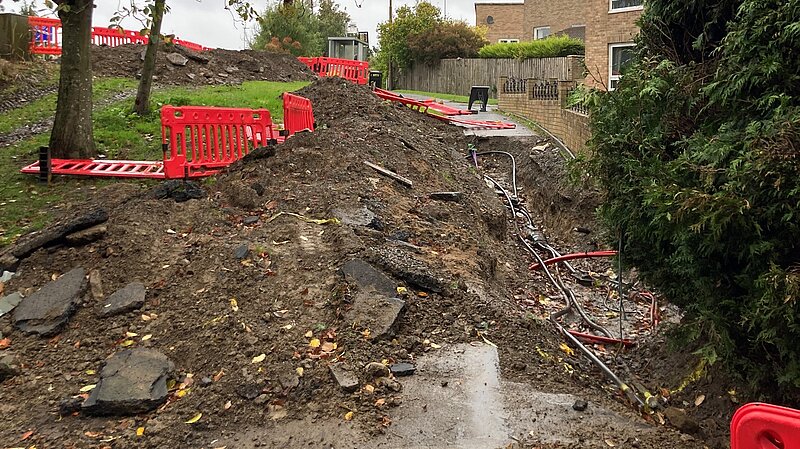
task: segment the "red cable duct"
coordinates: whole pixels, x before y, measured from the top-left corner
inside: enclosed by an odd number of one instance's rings
[[[549,259],[544,261],[544,264],[549,265],[556,263],[577,259],[603,257],[611,257],[615,256],[619,253],[614,250],[605,250],[601,251],[578,253],[569,254]],[[537,270],[541,268],[540,263],[534,263],[529,266],[529,270]]]
[[[621,339],[611,338],[589,334],[579,332],[570,330],[568,332],[578,338],[582,339],[596,343],[609,344],[622,344],[626,347],[630,347],[636,344],[634,341],[627,339]]]

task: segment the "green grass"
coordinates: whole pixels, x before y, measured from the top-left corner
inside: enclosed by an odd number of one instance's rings
[[[55,114],[57,94],[53,92],[22,107],[1,115],[0,116],[0,134],[8,133],[29,123],[36,123],[52,117]],[[111,97],[115,93],[136,88],[136,81],[131,79],[117,78],[103,78],[97,80],[94,86],[93,97],[95,102]]]
[[[152,96],[154,112],[143,118],[131,113],[133,99],[115,102],[94,110],[94,133],[98,152],[108,158],[146,160],[158,160],[162,159],[160,116],[158,110],[163,104],[263,108],[269,109],[275,122],[283,120],[282,103],[278,96],[283,92],[297,90],[309,83],[305,82],[282,83],[281,82],[247,82],[240,86],[212,86],[196,88],[178,87],[154,92]],[[50,133],[44,133],[0,150],[0,247],[10,243],[22,234],[39,229],[51,221],[53,216],[68,203],[90,197],[97,188],[116,181],[107,179],[55,177],[51,186],[39,185],[34,176],[18,174],[20,168],[36,160],[39,146],[47,145]],[[127,79],[99,79],[95,81],[94,99],[108,98],[112,92],[136,86],[136,81]],[[26,117],[46,117],[46,106],[32,104],[24,108],[32,108]],[[0,116],[0,123],[11,115],[16,115],[19,109]]]
[[[462,103],[469,103],[469,96],[451,94],[441,93],[436,93],[420,91],[408,90],[394,90],[394,92],[405,94],[410,94],[430,97],[435,99],[451,101]],[[493,105],[497,105],[497,99],[489,99],[489,104]]]

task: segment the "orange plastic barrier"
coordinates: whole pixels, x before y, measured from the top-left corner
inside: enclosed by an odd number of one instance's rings
[[[368,78],[369,64],[365,61],[349,60],[345,59],[322,57],[316,57],[312,58],[306,57],[300,57],[297,59],[305,64],[314,72],[322,77],[331,77],[336,76],[353,82],[357,84],[366,85]]]
[[[264,146],[276,139],[270,114],[265,108],[256,110],[235,108],[198,107],[175,107],[166,105],[161,111],[163,149],[164,153],[164,173],[167,178],[188,178],[208,176],[231,164],[256,148]]]
[[[287,137],[301,131],[314,131],[315,125],[312,104],[310,100],[306,98],[286,92],[283,96],[284,126],[284,133]]]
[[[29,17],[28,19],[32,32],[32,41],[30,46],[30,50],[32,54],[61,55],[61,50],[60,38],[61,32],[61,24],[60,20],[56,19],[36,17]]]
[[[762,403],[750,403],[738,409],[733,416],[731,423],[731,449],[800,449],[800,411],[788,408]]]

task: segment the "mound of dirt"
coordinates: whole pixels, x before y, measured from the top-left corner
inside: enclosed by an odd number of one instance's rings
[[[177,45],[165,45],[157,55],[156,64],[155,81],[160,84],[173,85],[234,84],[252,80],[277,81],[297,81],[314,79],[315,75],[293,55],[250,50],[234,50],[216,49],[200,52],[196,52]],[[142,68],[145,46],[133,44],[114,47],[96,46],[92,47],[92,63],[94,74],[100,76],[129,77],[139,77]]]
[[[82,240],[66,235],[19,261],[18,274],[5,285],[5,292],[21,291],[26,297],[61,274],[79,267],[90,273],[85,295],[62,299],[72,307],[64,330],[49,340],[19,332],[11,315],[0,316],[0,331],[9,338],[1,355],[12,373],[0,390],[0,411],[8,424],[0,429],[0,441],[51,446],[92,446],[114,441],[114,447],[366,447],[369,441],[334,441],[327,430],[352,419],[359,436],[389,432],[395,408],[403,405],[403,377],[387,376],[380,364],[413,363],[420,357],[460,343],[497,345],[503,371],[541,391],[573,392],[624,413],[625,408],[611,401],[588,362],[560,347],[561,341],[548,324],[518,305],[521,299],[543,297],[549,292],[533,284],[525,268],[531,262],[519,248],[503,202],[465,158],[470,141],[457,129],[393,103],[382,102],[366,88],[336,79],[321,79],[299,92],[312,100],[318,125],[314,133],[299,133],[274,149],[253,152],[204,185],[210,195],[180,203],[132,184],[116,184],[99,193],[96,204],[109,214],[101,230],[81,229]],[[106,364],[109,359],[131,371],[150,368],[143,377],[159,380],[158,396],[147,390],[134,415],[114,418],[90,416],[83,405],[94,387],[114,395],[114,414],[127,402],[125,383]],[[147,287],[144,304],[138,310],[117,314],[103,313],[110,295],[137,281]],[[640,422],[614,438],[640,447],[699,448],[668,430],[640,441]],[[365,165],[367,161],[413,181],[411,188]],[[141,367],[129,361],[140,348],[157,364]],[[603,435],[606,429],[583,419],[587,434]],[[516,153],[529,154],[534,141],[519,141]],[[451,201],[431,198],[435,192],[459,192]]]

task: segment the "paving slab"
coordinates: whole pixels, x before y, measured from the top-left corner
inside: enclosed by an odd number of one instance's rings
[[[45,337],[54,335],[61,331],[75,311],[80,300],[87,287],[86,274],[84,268],[76,268],[56,280],[44,285],[41,289],[22,300],[13,312],[14,325],[23,332],[27,334],[37,334]]]

